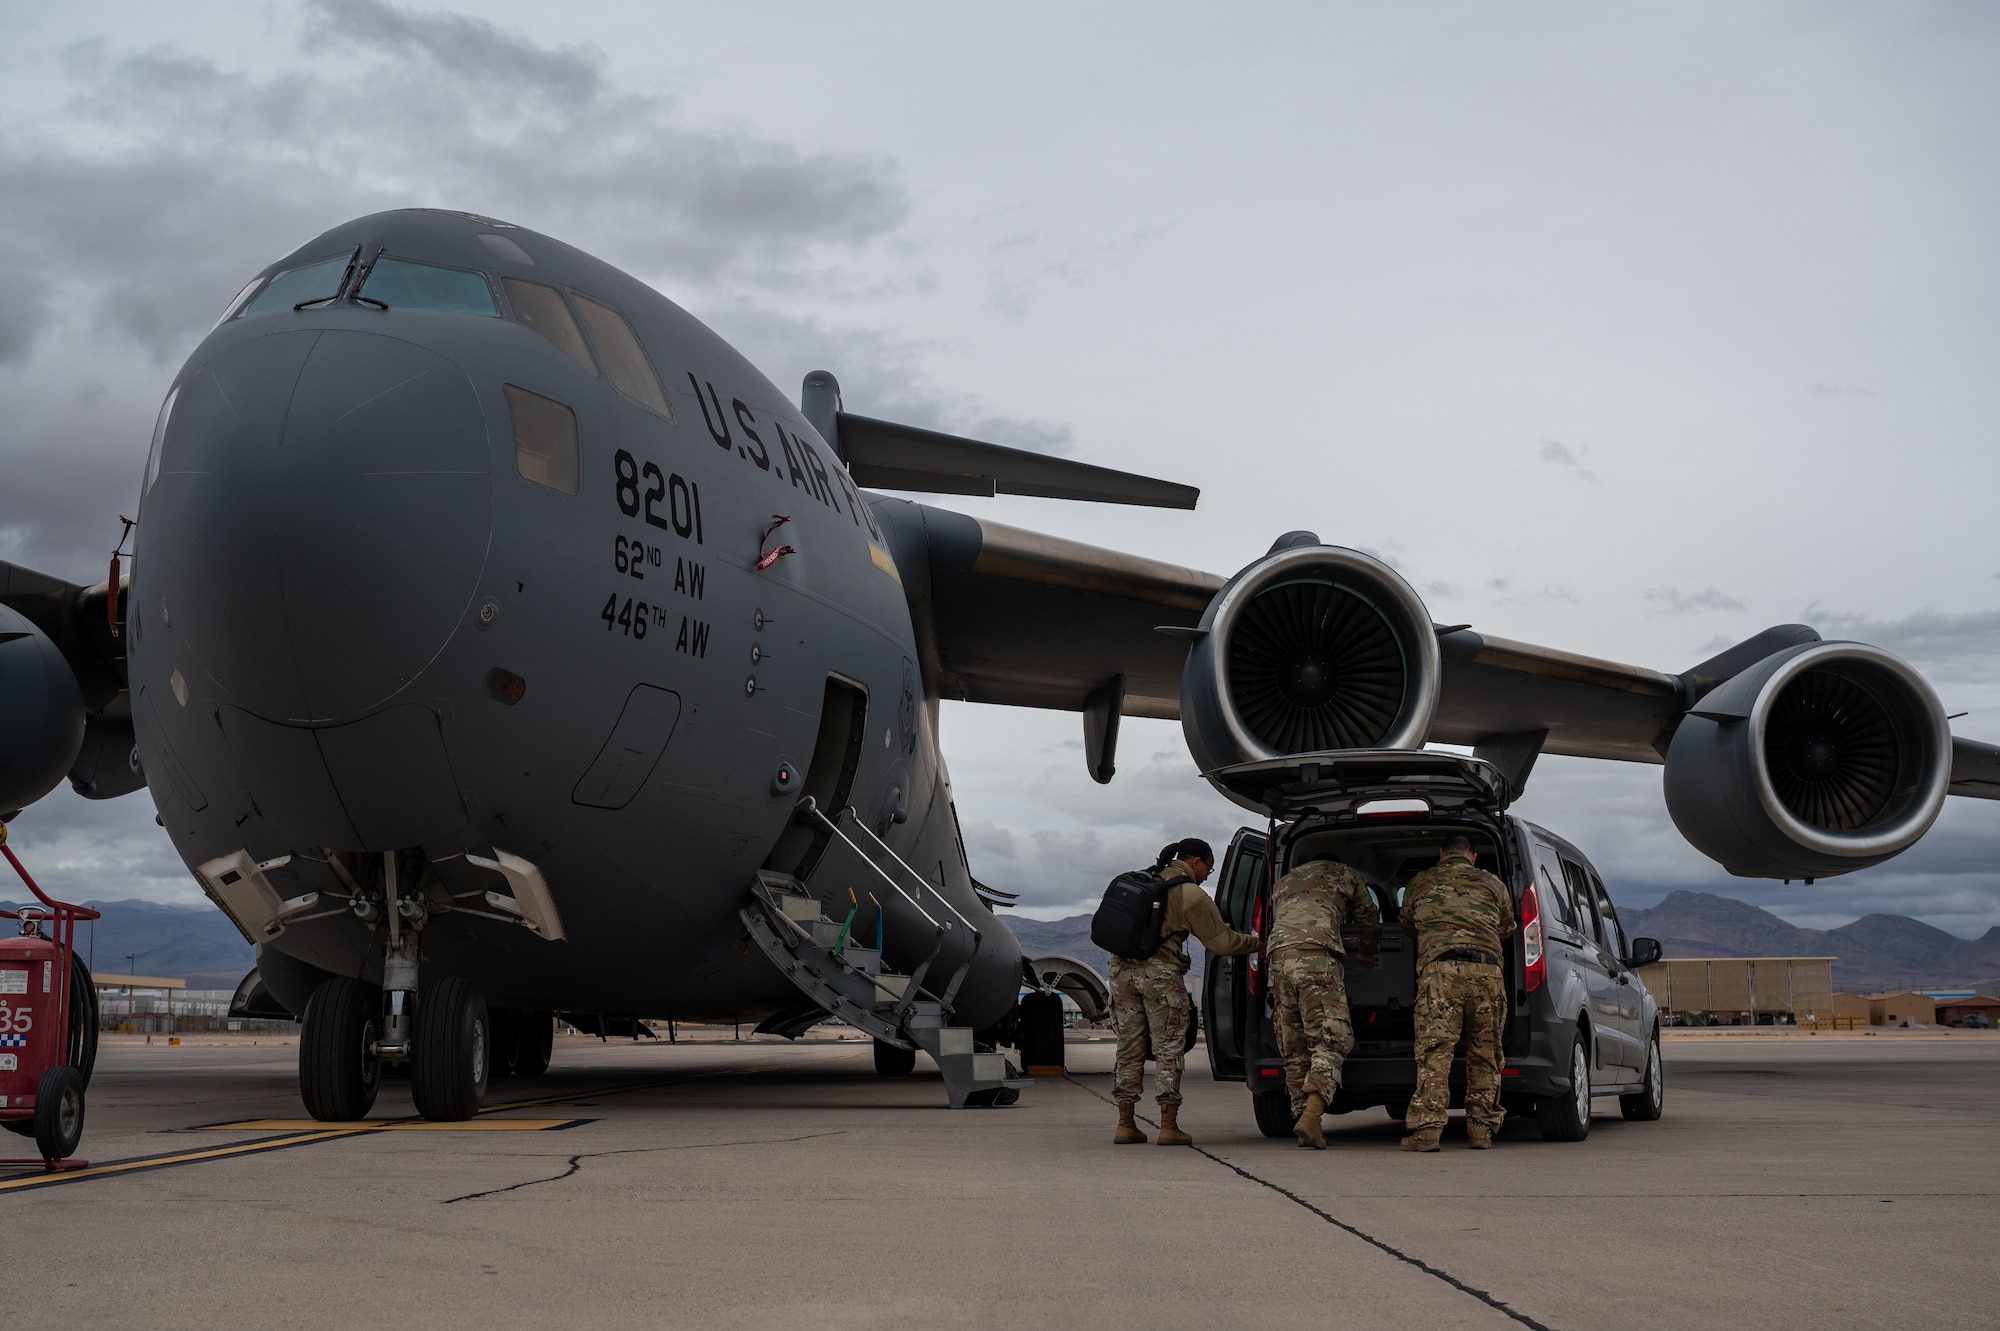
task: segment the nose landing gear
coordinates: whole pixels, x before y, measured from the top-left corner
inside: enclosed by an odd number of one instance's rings
[[[310,1116],[323,1121],[357,1121],[374,1105],[384,1065],[407,1064],[417,1113],[433,1121],[464,1121],[478,1114],[486,1092],[491,1068],[492,1026],[485,1000],[476,986],[461,976],[445,976],[418,987],[419,936],[429,915],[420,896],[399,896],[395,854],[382,856],[382,903],[357,897],[356,913],[371,923],[382,918],[388,925],[381,990],[346,976],[326,980],[313,993],[304,1016],[300,1050],[300,1093]]]

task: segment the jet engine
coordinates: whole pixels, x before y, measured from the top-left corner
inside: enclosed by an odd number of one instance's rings
[[[1422,748],[1436,711],[1440,684],[1440,657],[1434,628],[1422,600],[1403,578],[1381,561],[1355,550],[1322,545],[1312,533],[1291,533],[1223,587],[1207,607],[1182,677],[1182,724],[1192,754],[1204,773],[1226,765],[1325,750]]]
[[[76,678],[56,645],[27,618],[0,604],[0,815],[10,814],[49,793],[73,766],[83,743],[85,724],[84,705]]]
[[[1727,681],[1699,701],[1678,725],[1667,754],[1664,788],[1669,811],[1686,840],[1736,875],[1808,879],[1842,873],[1881,863],[1911,846],[1929,829],[1941,809],[1950,779],[1953,743],[1942,706],[1925,680],[1887,651],[1853,642],[1816,642],[1777,652]]]

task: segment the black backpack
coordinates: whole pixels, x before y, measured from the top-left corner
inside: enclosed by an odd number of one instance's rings
[[[1169,894],[1175,886],[1192,880],[1182,876],[1164,879],[1149,869],[1124,873],[1111,880],[1091,921],[1091,941],[1111,955],[1131,960],[1144,960],[1160,949]]]

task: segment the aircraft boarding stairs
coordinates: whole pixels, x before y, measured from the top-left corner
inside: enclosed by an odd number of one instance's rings
[[[838,821],[828,819],[809,797],[801,803],[799,818],[816,822],[832,835],[806,880],[760,869],[740,915],[751,939],[803,994],[806,1000],[767,1019],[756,1030],[794,1038],[830,1016],[898,1049],[927,1051],[941,1071],[951,1108],[1012,1103],[1030,1083],[1000,1053],[976,1051],[972,1027],[949,1024],[954,998],[978,943],[979,931],[931,885],[845,810]],[[874,881],[877,898],[886,889],[914,908],[934,933],[929,956],[908,975],[884,969],[882,950],[856,938],[855,921],[865,921],[864,940],[875,942],[880,909],[858,893],[853,901],[824,899],[820,893],[846,898],[858,873]],[[971,932],[967,958],[941,987],[926,984],[947,939],[960,930]],[[844,824],[872,844],[887,867],[848,836]],[[834,864],[836,850],[844,847],[859,864]]]

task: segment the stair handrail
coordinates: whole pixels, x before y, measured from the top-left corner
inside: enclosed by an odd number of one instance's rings
[[[826,817],[813,797],[805,796],[800,800],[795,816],[814,818],[846,846],[899,896],[909,903],[934,930],[934,942],[930,953],[908,976],[908,993],[896,1010],[898,1026],[905,1025],[919,1000],[929,992],[922,987],[929,970],[941,953],[950,925],[929,913],[918,898],[913,896],[843,832],[836,821]],[[942,994],[935,995],[936,1001],[948,1010],[970,964],[971,952]],[[921,876],[891,852],[891,858],[921,882]],[[973,945],[976,952],[978,936],[975,930]],[[948,909],[952,904],[940,896]]]
[[[970,943],[963,961],[940,996],[941,1003],[949,1010],[975,958],[983,935],[982,930],[960,911],[938,885],[933,889],[937,898],[970,934]],[[927,880],[863,823],[855,809],[850,806],[842,811],[841,817],[852,821],[856,829],[876,845],[888,859],[903,869],[915,881],[925,887],[933,887]],[[834,832],[886,878],[887,874],[865,853],[835,827]],[[942,946],[942,935],[939,936],[939,951]]]
[[[934,891],[938,899],[965,928],[972,934],[975,946],[980,939],[982,931],[950,901],[941,886],[934,886],[895,852],[861,821],[855,809],[850,805],[841,815],[853,819],[855,827],[895,863],[901,867],[917,881]]]

